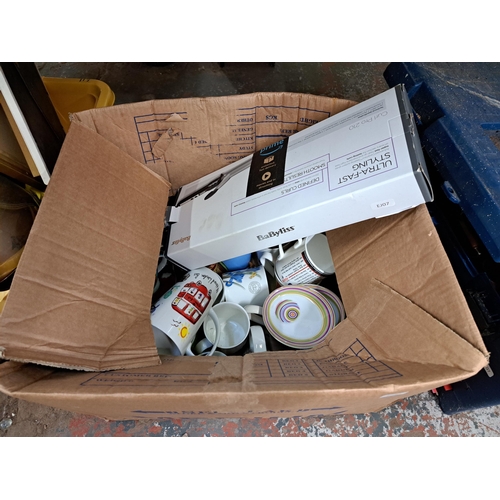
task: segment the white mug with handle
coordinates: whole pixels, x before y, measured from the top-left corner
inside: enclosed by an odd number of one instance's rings
[[[269,287],[266,272],[263,266],[251,268],[225,273],[221,276],[224,284],[223,300],[227,302],[233,302],[244,306],[248,304],[256,304],[262,306],[269,293]]]
[[[233,354],[239,351],[245,343],[248,337],[250,330],[250,318],[244,307],[238,304],[229,302],[223,302],[214,306],[214,311],[220,323],[219,329],[220,331],[218,343],[217,340],[217,329],[212,319],[207,317],[204,323],[204,333],[209,342],[216,346],[218,350],[226,354]]]
[[[265,252],[261,257],[261,262],[266,261],[271,261],[274,265],[274,274],[279,285],[295,285],[311,283],[318,283],[324,278],[335,273],[335,270],[327,238],[324,234],[320,233],[305,238],[301,238],[294,243],[293,246],[284,251],[281,243],[275,253]]]
[[[188,354],[192,354],[190,347],[198,330],[207,317],[211,318],[215,327],[215,337],[211,354],[215,352],[220,336],[220,325],[217,317],[212,308],[214,302],[223,289],[223,283],[219,275],[207,268],[200,268],[187,272],[182,281],[176,284],[157,301],[151,312],[151,321],[156,344],[159,354],[168,354],[176,356]]]

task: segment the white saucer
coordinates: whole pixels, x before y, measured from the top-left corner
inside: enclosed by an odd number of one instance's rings
[[[330,302],[319,292],[307,287],[289,285],[277,289],[268,296],[263,306],[263,319],[266,327],[272,336],[285,345],[299,349],[307,349],[321,342],[336,324],[336,314]]]
[[[335,325],[337,325],[346,318],[344,306],[342,302],[338,296],[333,292],[327,288],[320,285],[314,284],[308,284],[306,285],[302,285],[312,288],[317,291],[321,293],[325,296],[332,306],[335,312]]]

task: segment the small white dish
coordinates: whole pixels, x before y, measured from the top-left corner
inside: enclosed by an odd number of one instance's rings
[[[319,292],[304,286],[295,286],[289,285],[277,289],[268,296],[263,306],[263,318],[266,328],[274,338],[285,345],[298,349],[306,349],[314,346],[321,342],[336,324],[336,314],[330,302]]]
[[[338,296],[333,292],[327,288],[320,285],[314,284],[308,284],[306,285],[302,285],[312,288],[317,291],[321,293],[325,296],[332,306],[335,312],[336,319],[335,324],[337,325],[346,318],[344,306],[342,302]]]

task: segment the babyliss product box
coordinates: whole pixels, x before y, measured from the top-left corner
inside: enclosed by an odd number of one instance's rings
[[[170,233],[168,257],[182,267],[191,269],[361,221],[395,214],[432,200],[433,196],[410,103],[404,87],[400,85],[317,123],[288,137],[276,136],[275,142],[223,168],[181,187],[170,213]]]

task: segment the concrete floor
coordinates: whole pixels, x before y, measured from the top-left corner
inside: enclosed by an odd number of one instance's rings
[[[323,417],[266,418],[205,420],[201,419],[172,419],[111,422],[101,419],[16,400],[0,394],[0,436],[241,436],[500,436],[500,406],[471,411],[451,416],[443,414],[434,395],[430,392],[405,399],[377,413]],[[116,94],[116,104],[154,99],[225,95],[265,91],[281,91],[302,92],[361,101],[388,89],[382,74],[388,63],[210,63],[54,63],[37,63],[42,75],[96,79],[106,82]]]

